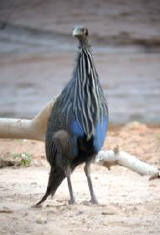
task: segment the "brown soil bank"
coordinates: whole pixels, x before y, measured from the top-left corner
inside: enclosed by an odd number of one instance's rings
[[[4,168],[0,169],[0,234],[47,234],[73,234],[77,235],[86,233],[98,235],[125,234],[160,234],[160,180],[148,181],[148,176],[142,177],[126,169],[119,167],[114,167],[109,171],[102,167],[94,165],[92,168],[92,175],[97,196],[100,204],[97,207],[85,202],[89,200],[89,193],[82,167],[77,168],[72,176],[74,190],[77,200],[77,204],[73,206],[68,205],[68,198],[69,198],[67,185],[65,181],[62,184],[53,199],[48,199],[43,208],[35,209],[30,207],[40,199],[46,188],[49,169],[45,159],[44,148],[43,143],[34,141],[18,140],[6,140],[0,139],[0,157],[4,159],[12,159],[15,154],[21,153],[25,152],[32,155],[32,166],[27,168],[21,167]],[[141,124],[130,124],[120,129],[114,129],[110,131],[104,147],[106,149],[112,148],[116,145],[119,145],[121,149],[136,155],[141,159],[158,166],[160,165],[160,160],[159,156],[160,148],[160,128],[150,128]]]

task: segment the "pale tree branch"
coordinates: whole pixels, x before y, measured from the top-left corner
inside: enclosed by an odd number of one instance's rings
[[[27,139],[31,139],[40,141],[44,141],[45,137],[46,127],[49,116],[55,101],[55,99],[54,99],[47,104],[42,111],[37,114],[32,120],[22,119],[17,119],[1,118],[0,121],[0,138],[6,138]],[[129,154],[123,151],[119,151],[119,150],[120,149],[116,148],[114,150],[104,151],[100,151],[96,157],[95,163],[106,167],[107,167],[109,170],[111,166],[115,165],[119,165],[127,168],[141,175],[151,175],[150,179],[153,179],[160,178],[160,170],[155,167],[140,160],[135,156]]]
[[[115,165],[117,165],[125,167],[143,176],[144,175],[150,175],[151,177],[149,178],[150,180],[158,178],[160,178],[160,172],[158,168],[140,160],[135,156],[130,154],[123,151],[119,151],[119,148],[117,147],[113,150],[103,151],[99,151],[98,155],[96,157],[95,163],[99,165],[101,165],[108,168],[110,170],[111,167]]]
[[[42,141],[44,141],[46,128],[47,122],[52,108],[55,100],[52,100],[45,106],[43,110],[36,115],[32,120],[22,119],[1,118],[0,119],[0,138],[7,138],[26,139],[32,139]]]

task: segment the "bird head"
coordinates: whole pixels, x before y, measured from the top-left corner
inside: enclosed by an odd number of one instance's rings
[[[88,34],[88,29],[86,27],[82,26],[76,26],[73,28],[72,35],[77,38],[81,41],[86,41]]]

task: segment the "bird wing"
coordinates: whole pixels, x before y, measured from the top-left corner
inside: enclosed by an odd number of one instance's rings
[[[50,165],[54,165],[55,164],[55,160],[57,152],[57,148],[53,140],[52,142],[50,142],[46,143],[46,153],[47,159],[50,164]]]

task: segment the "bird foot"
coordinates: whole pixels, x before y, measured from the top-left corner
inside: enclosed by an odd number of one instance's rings
[[[89,206],[87,205],[92,205],[90,204],[94,205],[98,205],[98,202],[95,198],[94,200],[92,199],[89,201],[84,201],[83,204]]]
[[[34,205],[33,204],[32,208],[42,208],[42,204],[38,204],[38,203]]]
[[[95,205],[98,205],[98,202],[96,198],[94,198],[90,200],[90,204],[91,203]]]
[[[70,204],[68,205],[72,205],[76,204],[76,203],[75,199],[70,199],[68,203]]]

